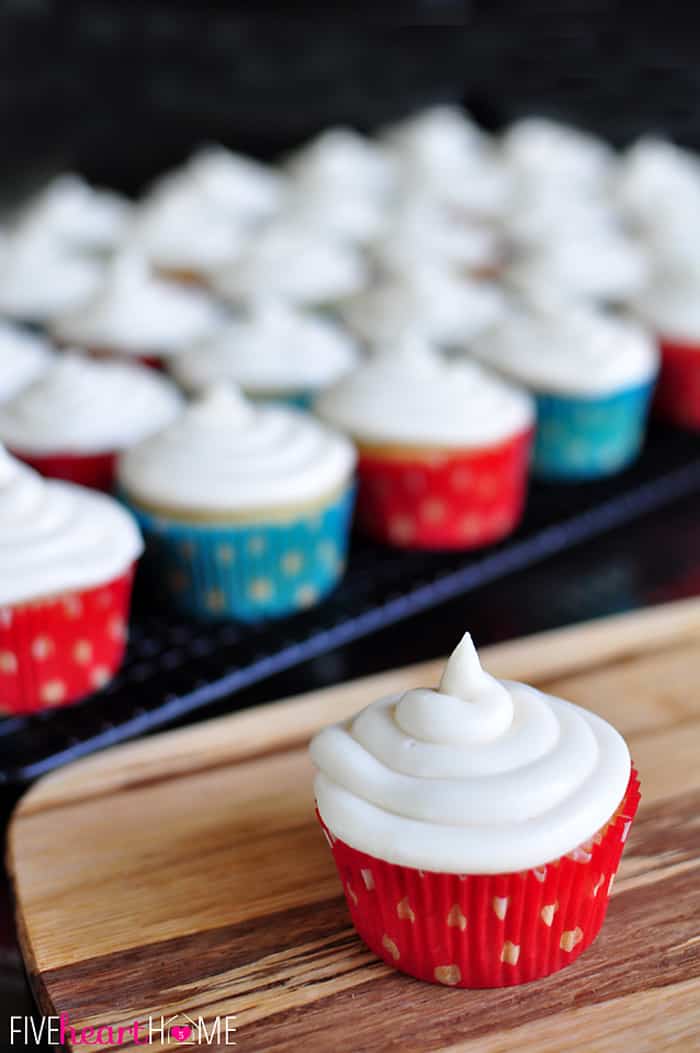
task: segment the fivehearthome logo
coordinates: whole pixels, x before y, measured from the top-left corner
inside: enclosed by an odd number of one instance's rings
[[[149,1016],[121,1025],[81,1025],[71,1022],[68,1013],[41,1017],[11,1016],[9,1024],[9,1045],[25,1048],[44,1043],[61,1046],[69,1044],[73,1048],[83,1045],[108,1049],[134,1045],[162,1047],[207,1046],[235,1046],[235,1015],[217,1016],[207,1021],[184,1012],[168,1016]]]

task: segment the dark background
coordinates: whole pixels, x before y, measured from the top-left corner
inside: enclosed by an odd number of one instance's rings
[[[699,145],[700,52],[698,24],[691,4],[625,4],[608,0],[552,0],[548,2],[423,0],[378,2],[277,4],[164,0],[0,0],[0,146],[5,185],[37,179],[50,170],[71,166],[95,180],[135,191],[162,169],[179,162],[192,147],[207,139],[269,157],[336,121],[367,130],[435,100],[463,101],[487,126],[496,127],[514,116],[535,111],[576,121],[622,144],[649,129],[668,133],[682,142]]]

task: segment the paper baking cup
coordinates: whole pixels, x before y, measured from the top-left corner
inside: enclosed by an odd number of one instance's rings
[[[661,369],[654,401],[654,410],[661,417],[684,428],[696,430],[700,428],[700,345],[683,344],[662,340],[660,344],[661,356]]]
[[[279,391],[264,392],[247,390],[244,388],[244,394],[256,403],[273,403],[305,410],[311,409],[318,392],[312,389],[304,389],[291,392]]]
[[[200,619],[235,619],[247,622],[290,614],[316,604],[338,583],[345,566],[355,487],[351,486],[316,509],[279,520],[255,523],[205,524],[183,522],[153,514],[126,500],[145,534],[150,566],[178,609]]]
[[[65,480],[103,491],[111,491],[115,476],[117,453],[84,454],[70,454],[34,455],[12,448],[11,453],[46,477]]]
[[[539,478],[560,481],[578,481],[609,475],[622,469],[635,459],[642,446],[649,406],[654,384],[649,382],[610,395],[590,398],[549,394],[536,395],[537,421],[534,450],[533,471]]]
[[[9,606],[0,606],[0,712],[7,714],[30,713],[76,701],[105,685],[120,666],[125,650],[133,572],[133,566],[121,576],[96,588],[65,593],[55,597]]]
[[[638,778],[633,770],[624,800],[610,823],[590,842],[554,862],[519,873],[496,875],[465,875],[443,874],[393,865],[349,847],[321,824],[331,847],[354,926],[368,947],[388,964],[419,979],[454,987],[485,988],[517,985],[546,976],[572,963],[593,941],[601,928],[625,841],[640,799]]]
[[[359,483],[357,519],[362,529],[376,539],[399,547],[434,549],[471,549],[495,542],[512,532],[521,518],[525,499],[532,430],[527,430],[498,445],[455,452],[443,450],[408,451],[401,448],[360,448],[358,469]]]

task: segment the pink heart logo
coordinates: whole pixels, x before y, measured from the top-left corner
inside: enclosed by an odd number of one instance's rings
[[[188,1040],[191,1034],[191,1027],[187,1025],[176,1025],[171,1028],[171,1036],[175,1041],[182,1042]]]

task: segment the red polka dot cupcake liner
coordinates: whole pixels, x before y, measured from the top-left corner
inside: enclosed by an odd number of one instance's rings
[[[117,456],[116,452],[84,455],[70,454],[34,455],[12,448],[11,453],[45,477],[63,480],[108,492],[112,490],[115,477]]]
[[[357,521],[362,529],[377,540],[400,547],[434,549],[471,549],[494,543],[511,533],[518,525],[523,512],[533,431],[529,429],[500,444],[478,450],[453,452],[444,450],[405,453],[361,448],[358,466],[359,483]]]
[[[6,714],[27,714],[77,701],[102,687],[110,680],[121,664],[126,646],[129,607],[134,571],[133,565],[123,575],[99,587],[65,593],[59,596],[10,606],[0,606],[0,712]]]
[[[700,430],[700,344],[692,345],[662,340],[660,344],[661,358],[661,367],[654,400],[654,409],[657,415],[682,427],[694,430]]]
[[[640,799],[638,776],[633,768],[624,799],[610,822],[589,842],[551,863],[522,872],[498,875],[462,875],[434,873],[391,864],[354,849],[337,838],[321,823],[332,851],[355,928],[368,947],[388,964],[418,979],[454,987],[491,988],[517,985],[545,977],[571,964],[593,942],[601,928],[626,838]]]

